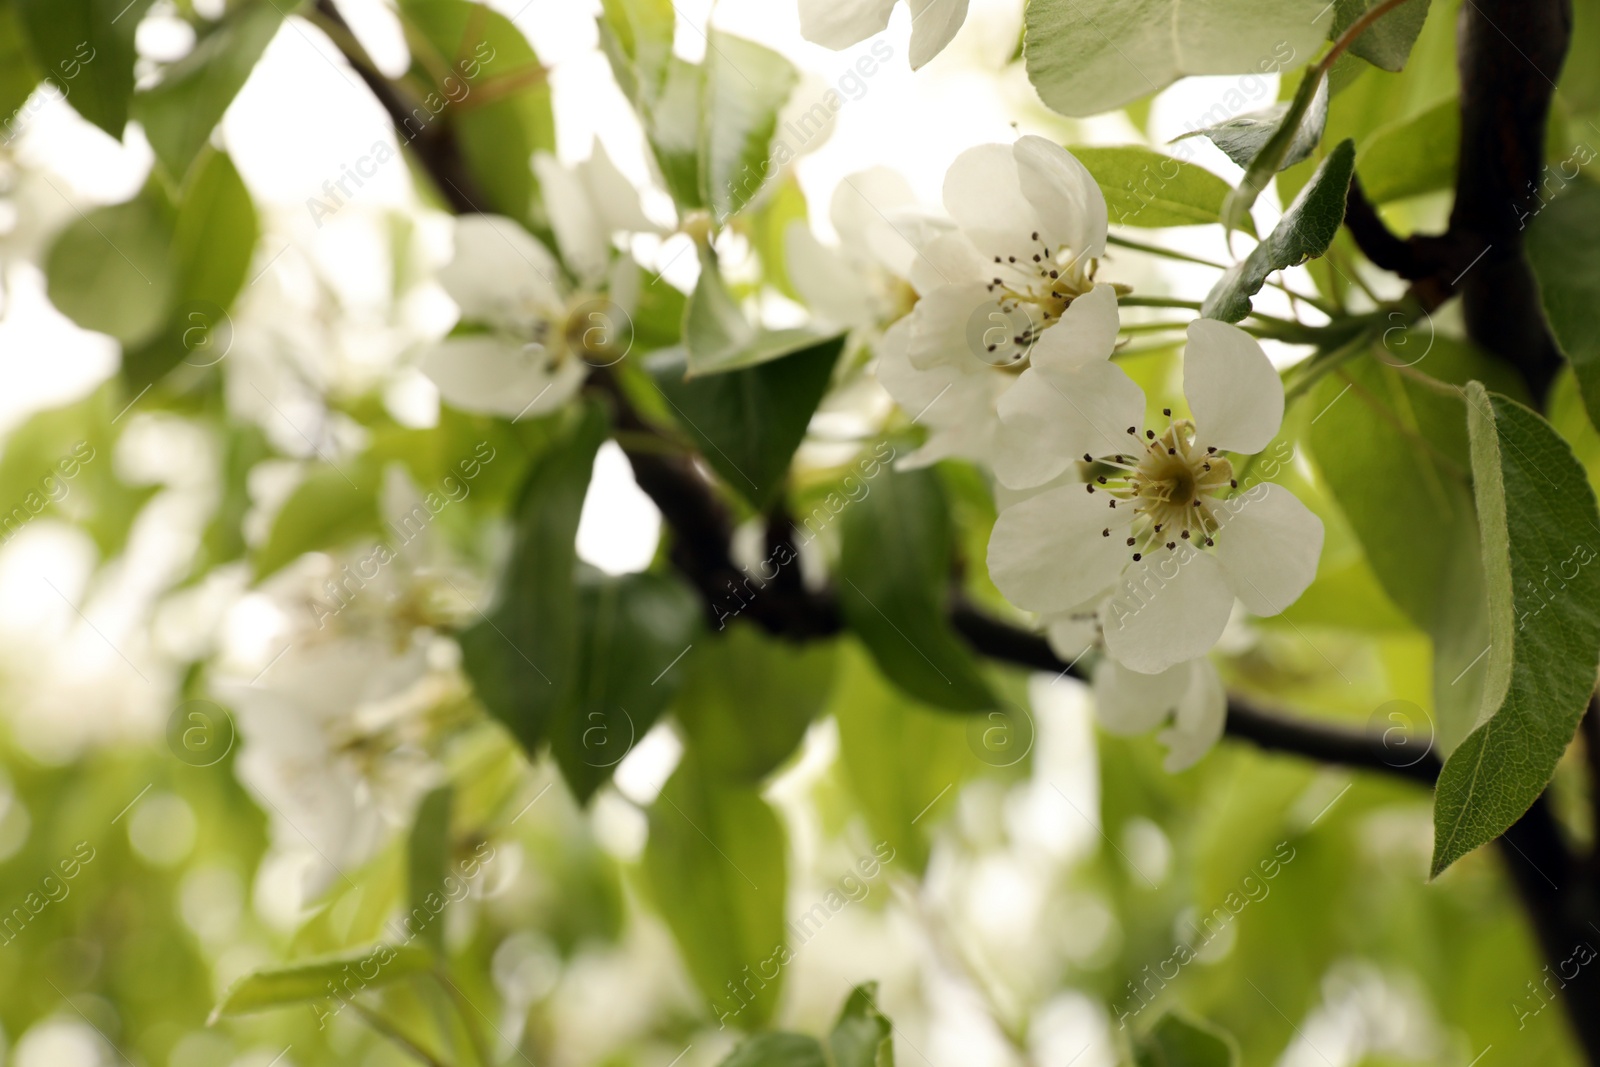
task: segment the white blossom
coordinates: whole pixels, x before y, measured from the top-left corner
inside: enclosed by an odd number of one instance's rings
[[[943,202],[954,224],[921,243],[910,276],[920,298],[901,331],[884,342],[879,367],[879,379],[902,407],[932,430],[926,446],[909,459],[913,464],[957,455],[991,464],[1004,482],[1030,486],[1042,483],[1035,468],[1059,462],[1029,445],[1035,430],[1021,415],[1002,426],[1003,397],[1023,380],[1038,380],[1063,393],[1067,410],[1054,443],[1072,446],[1063,456],[1112,444],[1116,418],[1138,391],[1123,373],[1108,363],[1118,328],[1115,287],[1094,282],[1097,257],[1104,253],[1108,217],[1103,196],[1091,176],[1069,152],[1041,137],[1025,136],[1012,145],[982,145],[962,153],[947,172]]]
[[[951,224],[919,209],[910,184],[895,171],[882,167],[846,176],[833,193],[829,218],[840,240],[837,249],[821,244],[803,221],[792,221],[785,235],[785,263],[792,285],[816,316],[831,323],[863,330],[898,320],[911,310],[917,295],[909,282],[918,247]]]
[[[1189,326],[1184,382],[1191,418],[1172,419],[1165,432],[1143,431],[1131,414],[1118,450],[1090,449],[1081,456],[1088,481],[1050,487],[1002,510],[990,539],[989,572],[1000,589],[1016,606],[1048,616],[1094,614],[1109,658],[1133,672],[1154,675],[1205,655],[1221,636],[1236,599],[1256,615],[1276,615],[1294,602],[1314,578],[1323,540],[1322,522],[1284,487],[1262,483],[1241,492],[1228,452],[1246,456],[1263,450],[1278,432],[1285,404],[1281,382],[1258,343],[1238,327],[1200,319]],[[1039,381],[1017,405],[1032,416],[1064,402],[1049,384]]]
[[[1112,660],[1104,661],[1094,675],[1095,705],[1100,724],[1110,733],[1126,735],[1142,734],[1163,725],[1167,726],[1157,737],[1169,750],[1163,766],[1173,774],[1195,764],[1221,738],[1226,718],[1226,694],[1216,668],[1208,659],[1201,657],[1178,664],[1154,675],[1129,670]]]
[[[472,215],[457,220],[453,261],[440,271],[439,281],[458,306],[464,327],[435,344],[422,358],[421,369],[436,384],[444,401],[463,410],[512,418],[549,413],[558,408],[579,391],[594,353],[612,343],[622,326],[613,310],[621,305],[570,291],[552,254],[514,220],[498,216]],[[625,286],[624,275],[637,275],[631,260],[621,259],[617,287]],[[588,306],[600,320],[583,313]]]
[[[802,35],[808,40],[835,50],[845,49],[884,30],[897,0],[798,0]],[[961,27],[967,15],[968,0],[908,0],[912,15],[910,65],[914,70],[923,66],[947,46]]]

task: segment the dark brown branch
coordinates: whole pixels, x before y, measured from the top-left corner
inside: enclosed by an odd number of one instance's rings
[[[1523,241],[1527,218],[1536,211],[1545,155],[1545,134],[1555,87],[1572,36],[1571,0],[1470,0],[1462,6],[1458,31],[1458,58],[1461,93],[1461,137],[1455,202],[1450,221],[1450,237],[1471,259],[1451,284],[1460,290],[1469,337],[1481,347],[1518,367],[1539,404],[1562,363],[1546,323]]]

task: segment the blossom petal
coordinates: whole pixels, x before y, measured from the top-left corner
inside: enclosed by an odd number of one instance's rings
[[[1070,663],[1075,662],[1098,643],[1099,633],[1095,605],[1088,605],[1080,609],[1067,612],[1044,619],[1047,640],[1053,652],[1062,659]]]
[[[910,268],[909,279],[917,293],[925,297],[945,287],[989,279],[985,260],[967,235],[957,230],[942,231],[929,227],[931,238],[918,246]],[[914,232],[903,226],[898,232],[914,238]]]
[[[1016,157],[1011,146],[1002,144],[983,144],[963,151],[954,161],[947,172],[943,188],[943,198],[946,210],[972,242],[986,264],[995,256],[1018,255],[1037,248],[1030,234],[1039,228],[1033,204],[1023,195]]]
[[[547,205],[550,224],[565,260],[580,277],[592,281],[603,276],[611,251],[610,236],[591,199],[586,178],[576,170],[562,166],[554,156],[545,152],[537,152],[532,159],[532,167],[540,185],[540,191]]]
[[[590,158],[578,167],[589,185],[591,196],[608,236],[619,232],[640,233],[662,233],[662,228],[647,217],[643,210],[639,191],[617,167],[600,140],[596,139],[592,143]]]
[[[438,280],[457,305],[464,320],[503,326],[525,323],[533,317],[534,309],[560,310],[565,306],[557,280],[561,273],[552,255],[518,223],[502,216],[469,215],[458,218],[455,224],[455,252],[452,261],[438,272]]]
[[[1277,615],[1295,602],[1315,578],[1324,538],[1324,524],[1290,490],[1274,484],[1260,484],[1213,509],[1223,529],[1215,535],[1215,553],[1237,597],[1251,613],[1262,616]]]
[[[1177,706],[1172,725],[1157,736],[1169,750],[1162,766],[1170,773],[1177,773],[1195,764],[1220,740],[1226,723],[1227,699],[1220,675],[1208,659],[1201,658],[1171,669],[1186,674],[1187,686]]]
[[[1260,452],[1273,439],[1281,426],[1285,402],[1281,379],[1257,341],[1238,327],[1211,319],[1197,319],[1188,326],[1184,366],[1184,391],[1196,424],[1197,444],[1245,454]]]
[[[807,40],[834,50],[845,49],[885,29],[896,0],[799,0],[800,33]]]
[[[1127,442],[1126,427],[1141,422],[1146,401],[1141,390],[1122,369],[1107,361],[1087,364],[1064,374],[1048,375],[1038,368],[1029,368],[999,400],[998,413],[1002,423],[994,467],[997,478],[1009,488],[1027,488],[1044,484],[1065,471],[1083,454],[1108,455]]]
[[[579,359],[565,359],[551,372],[541,350],[531,346],[528,352],[514,341],[490,333],[446,338],[423,356],[421,371],[436,384],[444,401],[465,411],[515,418],[525,414],[541,414],[554,410],[576,393],[585,375],[585,366]]]
[[[1030,350],[1030,364],[1042,370],[1066,372],[1088,363],[1107,361],[1114,350],[1120,323],[1115,288],[1108,284],[1100,284],[1071,303],[1055,325],[1045,330]]]
[[[1008,600],[1022,609],[1043,612],[1059,612],[1075,608],[1106,590],[1115,582],[1128,558],[1120,531],[1133,522],[1132,508],[1111,509],[1109,495],[1085,492],[1083,485],[1071,484],[1044,492],[1001,511],[991,535],[987,557],[991,578]]]
[[[912,29],[910,47],[910,64],[913,70],[919,69],[942,51],[956,35],[966,18],[969,0],[909,0],[912,13]]]
[[[1221,565],[1211,556],[1184,543],[1177,551],[1159,550],[1130,567],[1104,610],[1104,633],[1107,652],[1123,666],[1142,673],[1156,674],[1184,661],[1204,656],[1223,634],[1235,598]]]
[[[1087,266],[1085,260],[1103,255],[1108,231],[1108,211],[1102,190],[1081,162],[1064,148],[1042,137],[1028,134],[1013,145],[1021,191],[1032,205],[1041,230],[1053,250],[1063,245],[1071,249],[1080,270]]]
[[[1187,663],[1156,674],[1145,674],[1129,670],[1112,659],[1106,659],[1095,671],[1093,682],[1096,716],[1103,729],[1112,734],[1128,736],[1144,733],[1164,724],[1181,700],[1189,682]]]
[[[845,176],[835,188],[830,205],[830,220],[842,244],[864,245],[871,230],[883,223],[885,218],[898,210],[915,205],[916,197],[908,181],[894,169],[880,166]]]
[[[838,252],[821,244],[803,221],[790,222],[785,235],[784,252],[790,280],[806,304],[821,317],[842,326],[863,327],[871,325],[874,317],[871,299],[864,279]]]
[[[988,367],[979,357],[988,312],[999,314],[997,300],[984,284],[972,282],[939,288],[920,300],[909,316],[909,356],[913,365],[923,369],[942,364],[972,365],[988,371]]]

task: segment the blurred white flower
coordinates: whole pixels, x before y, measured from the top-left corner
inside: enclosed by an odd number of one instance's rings
[[[798,0],[802,35],[808,40],[835,50],[848,48],[885,29],[897,0]],[[912,15],[910,62],[912,69],[920,68],[943,50],[959,31],[967,15],[968,0],[908,0]]]
[[[1100,665],[1093,678],[1097,718],[1108,732],[1124,735],[1141,734],[1166,724],[1158,739],[1170,749],[1163,765],[1172,774],[1194,765],[1222,736],[1226,717],[1226,694],[1217,669],[1203,657],[1178,664],[1158,674],[1144,674],[1128,670],[1109,658]]]
[[[534,154],[533,163],[552,228],[565,261],[587,285],[597,285],[605,279],[613,253],[613,238],[620,233],[659,233],[661,229],[644,215],[638,192],[613,163],[601,142],[593,141],[590,158],[570,168],[562,166],[554,156],[543,152]]]
[[[896,171],[880,167],[845,177],[836,188],[830,206],[830,220],[839,237],[839,247],[831,248],[818,241],[804,221],[791,221],[785,236],[786,267],[792,284],[816,316],[846,327],[867,329],[898,320],[911,310],[917,296],[909,281],[918,247],[951,225],[919,209],[910,184]]]
[[[1095,614],[1109,657],[1130,670],[1152,675],[1205,655],[1221,637],[1236,598],[1255,615],[1276,615],[1294,602],[1314,578],[1323,540],[1322,522],[1285,488],[1263,483],[1228,498],[1222,494],[1238,487],[1232,465],[1221,450],[1250,455],[1263,449],[1279,431],[1285,402],[1278,375],[1255,340],[1236,327],[1204,318],[1189,325],[1184,390],[1194,419],[1175,419],[1162,435],[1147,429],[1141,438],[1133,417],[1124,429],[1127,451],[1083,454],[1092,481],[1053,487],[1002,510],[991,537],[987,562],[996,585],[1017,606],[1050,616]]]
[[[1016,411],[1012,428],[1001,427],[1000,400],[1036,361],[1048,367],[1040,382],[1067,393],[1062,405],[1080,404],[1058,441],[1094,447],[1104,435],[1095,428],[1113,413],[1088,407],[1093,403],[1125,403],[1135,390],[1122,373],[1105,362],[1114,347],[1118,323],[1114,287],[1094,285],[1095,259],[1104,252],[1108,218],[1103,196],[1090,175],[1070,153],[1042,137],[1025,136],[1012,145],[982,145],[961,153],[946,175],[943,200],[955,226],[934,232],[919,246],[910,277],[920,297],[902,332],[884,346],[878,372],[881,381],[902,407],[933,430],[926,445],[909,460],[919,464],[954,455],[991,464],[1009,484],[1040,485],[1039,469],[1058,462],[1032,442],[1031,408]]]
[[[287,623],[278,655],[248,683],[241,677],[217,686],[236,711],[241,744],[235,772],[272,818],[276,843],[284,851],[315,853],[306,893],[311,897],[370,857],[393,830],[406,824],[418,799],[443,773],[432,756],[433,745],[464,701],[466,690],[452,642],[438,634],[461,619],[460,599],[476,584],[467,576],[447,573],[443,547],[430,525],[417,526],[413,516],[430,514],[415,486],[394,466],[386,476],[383,509],[403,543],[333,556],[311,554],[268,581],[266,591]]]
[[[592,359],[602,366],[622,357],[616,349],[631,332],[627,319],[639,273],[632,260],[622,256],[612,264],[609,300],[590,292],[571,292],[552,254],[515,221],[501,216],[473,215],[457,220],[454,259],[440,272],[439,281],[459,307],[466,330],[442,339],[423,356],[420,367],[439,389],[444,401],[464,410],[515,419],[554,411],[579,391]],[[570,222],[569,229],[594,236],[587,223]]]

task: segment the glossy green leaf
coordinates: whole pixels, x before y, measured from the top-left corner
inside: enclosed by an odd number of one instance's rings
[[[70,105],[87,119],[119,141],[129,115],[129,107],[134,88],[135,29],[153,0],[13,0],[32,48],[34,61],[65,95]]]
[[[554,121],[547,73],[522,31],[505,15],[470,0],[404,0],[401,15],[413,29],[413,76],[432,89],[397,129],[404,143],[428,135],[440,122],[455,128],[466,164],[488,201],[478,207],[527,222],[532,220],[537,186],[529,160],[536,151],[555,151]],[[423,57],[417,52],[430,44],[432,49]]]
[[[228,356],[235,338],[230,308],[245,284],[260,232],[259,219],[247,188],[227,154],[206,148],[192,166],[177,207],[172,244],[173,290],[170,313],[162,329],[144,344],[126,353],[121,374],[135,391],[159,379],[181,362],[198,367],[213,366]]]
[[[568,785],[581,802],[587,802],[637,742],[648,732],[678,693],[686,672],[682,658],[698,637],[703,624],[702,607],[694,592],[673,575],[637,574],[615,577],[591,574],[580,580],[578,606],[580,643],[578,681],[573,700],[558,713],[551,729],[551,750]]]
[[[1491,639],[1480,724],[1447,759],[1435,790],[1433,872],[1435,877],[1459,858],[1500,835],[1526,811],[1548,784],[1594,692],[1600,655],[1600,515],[1584,472],[1561,437],[1536,413],[1473,382],[1466,389],[1475,491],[1489,595]]]
[[[781,493],[793,456],[802,441],[813,414],[826,391],[844,342],[841,336],[814,343],[790,354],[744,369],[686,379],[690,362],[678,353],[664,353],[649,365],[661,392],[682,428],[695,439],[707,461],[732,489],[758,507],[765,507]]]
[[[704,86],[700,102],[704,122],[700,147],[700,173],[704,186],[703,202],[720,221],[740,211],[761,189],[774,167],[769,152],[779,113],[799,79],[794,66],[778,52],[712,28],[709,32],[704,68]]]
[[[486,709],[507,727],[530,756],[547,738],[552,720],[576,693],[579,649],[575,538],[597,451],[608,433],[604,414],[593,406],[582,409],[562,438],[535,462],[519,503],[510,560],[499,584],[495,605],[459,636],[465,669]]]
[[[725,783],[696,765],[692,749],[651,806],[643,867],[650,894],[676,940],[691,976],[719,1023],[756,1030],[770,1019],[780,994],[788,954],[784,916],[787,883],[786,836],[777,815],[754,788]]]
[[[879,1011],[876,1002],[878,983],[869,982],[853,988],[827,1040],[835,1067],[894,1067],[892,1028],[890,1021]]]
[[[1223,225],[1229,230],[1242,228],[1255,202],[1276,174],[1290,165],[1287,161],[1299,149],[1319,143],[1325,129],[1330,88],[1328,79],[1318,67],[1311,67],[1304,75],[1275,128],[1270,130],[1261,146],[1248,157],[1244,174],[1236,188],[1230,192],[1222,211]]]
[[[1353,169],[1354,143],[1346,140],[1333,150],[1285,213],[1274,230],[1241,261],[1224,274],[1205,299],[1202,312],[1207,317],[1236,323],[1251,311],[1251,297],[1258,292],[1272,272],[1301,264],[1325,252],[1343,222],[1346,197]]]
[[[334,998],[335,991],[375,989],[432,970],[432,955],[421,947],[380,945],[364,950],[258,970],[237,981],[213,1012],[213,1019],[291,1006]]]
[[[1371,203],[1379,204],[1453,187],[1456,178],[1460,128],[1459,101],[1454,96],[1417,115],[1386,127],[1362,145],[1356,159],[1356,170],[1367,198]]]
[[[381,530],[377,495],[379,480],[369,465],[349,462],[338,466],[318,465],[294,490],[274,518],[268,537],[255,554],[254,573],[258,582],[307,553],[338,548],[363,535],[377,539]]]
[[[1319,0],[1289,0],[1264,6],[1247,0],[1214,0],[1205,4],[1187,0],[1032,0],[1026,11],[1025,58],[1030,79],[1046,105],[1069,116],[1087,116],[1110,110],[1157,91],[1186,75],[1262,73],[1283,70],[1310,58],[1326,29],[1315,21],[1324,6]]]
[[[937,475],[929,469],[900,472],[889,468],[865,484],[865,494],[842,511],[838,601],[850,628],[862,639],[885,676],[916,700],[953,710],[974,711],[995,706],[996,701],[970,651],[949,626],[945,604],[953,551],[949,510]]]
[[[883,860],[920,875],[928,862],[931,830],[940,822],[956,786],[982,767],[969,746],[969,732],[977,720],[965,721],[911,701],[882,678],[865,654],[847,642],[841,649],[839,679],[830,708],[839,726],[841,766],[874,835],[893,850]]]
[[[1239,1055],[1237,1046],[1230,1036],[1215,1027],[1175,1014],[1167,1014],[1158,1021],[1149,1033],[1139,1039],[1135,1058],[1137,1067],[1233,1067],[1238,1063]]]
[[[1591,421],[1600,427],[1600,187],[1584,180],[1545,206],[1528,226],[1527,253],[1538,281],[1540,296],[1551,331],[1572,368]]]
[[[1355,360],[1322,383],[1308,399],[1310,444],[1315,463],[1361,545],[1371,572],[1400,611],[1434,641],[1433,683],[1440,755],[1448,754],[1475,724],[1483,679],[1482,655],[1490,641],[1476,521],[1468,478],[1470,462],[1463,402],[1420,385],[1384,360],[1402,361],[1441,381],[1462,384],[1479,377],[1510,387],[1503,367],[1476,351],[1442,337],[1411,336],[1403,346],[1397,333],[1376,357]]]
[[[190,53],[164,70],[158,83],[137,93],[133,102],[133,116],[139,120],[158,159],[174,179],[180,182],[283,22],[285,11],[272,0],[254,0],[230,9],[219,23],[201,38]]]
[[[1385,70],[1398,72],[1403,69],[1428,15],[1431,0],[1408,0],[1380,17],[1356,38],[1350,47],[1350,52]],[[1337,0],[1334,9],[1334,21],[1329,33],[1329,40],[1337,40],[1361,17],[1384,0]]]
[[[753,582],[741,590],[731,590],[725,602],[714,606],[727,628],[699,643],[685,664],[686,676],[674,711],[702,773],[754,786],[782,764],[797,748],[811,722],[823,710],[831,691],[835,667],[835,648],[829,643],[799,643],[769,636],[753,624],[728,621],[727,610],[739,611],[741,591],[746,598],[762,595]]]
[[[1141,146],[1096,147],[1074,146],[1069,149],[1089,171],[1105,195],[1111,224],[1156,228],[1220,222],[1220,210],[1230,188],[1225,181],[1203,168]]]
[[[1290,109],[1290,102],[1282,102],[1261,110],[1238,115],[1215,124],[1195,129],[1182,137],[1205,136],[1240,167],[1249,168],[1252,162],[1280,130]],[[1327,122],[1329,96],[1327,83],[1323,80],[1282,155],[1274,169],[1280,171],[1309,157],[1320,142]]]
[[[93,209],[75,219],[58,235],[45,260],[49,297],[55,307],[82,327],[108,334],[127,346],[135,346],[153,336],[166,322],[173,297],[173,225],[170,210],[158,195],[147,189],[145,193],[123,204]]]
[[[671,0],[602,0],[603,15],[600,21],[601,41],[619,85],[637,108],[644,101],[657,100],[668,73],[675,28],[675,13]]]
[[[819,1041],[807,1035],[784,1032],[773,1032],[755,1035],[742,1042],[720,1063],[719,1067],[830,1067]]]
[[[408,928],[436,953],[443,953],[444,924],[438,916],[442,910],[450,855],[450,833],[454,796],[453,786],[447,784],[435,788],[424,795],[418,806],[407,843]]]

